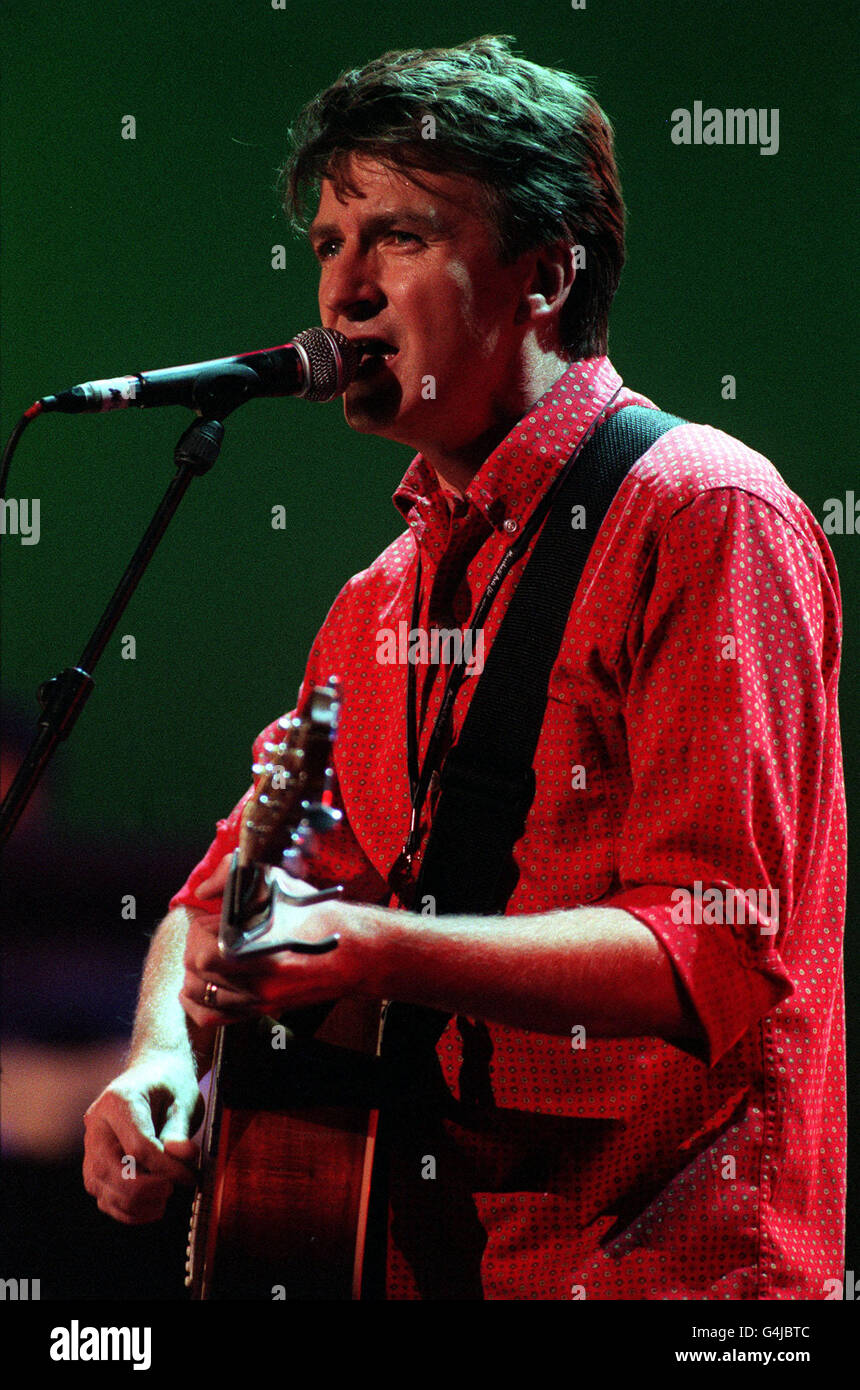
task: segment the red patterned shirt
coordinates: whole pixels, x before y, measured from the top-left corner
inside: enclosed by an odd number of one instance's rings
[[[451,1020],[436,1049],[452,1105],[437,1142],[437,1170],[458,1171],[456,1192],[421,1177],[421,1151],[395,1176],[388,1264],[389,1298],[588,1299],[822,1299],[843,1272],[845,1097],[841,946],[845,899],[845,825],[837,704],[840,610],[834,561],[818,524],[765,458],[715,428],[688,423],[663,436],[626,476],[593,546],[552,676],[535,762],[537,793],[515,855],[519,877],[506,911],[512,915],[597,904],[624,909],[650,928],[667,950],[700,1021],[704,1046],[683,1048],[652,1037],[598,1039],[547,1035],[459,1017]],[[354,901],[386,902],[386,880],[407,834],[406,665],[383,658],[410,618],[418,554],[422,556],[421,628],[464,626],[503,553],[620,381],[606,356],[577,363],[530,410],[478,470],[461,501],[451,501],[419,455],[394,495],[408,528],[370,567],[350,580],[337,598],[311,651],[305,682],[341,676],[345,699],[335,759],[343,824],[326,843],[315,877],[320,884],[341,880]],[[242,799],[172,905],[197,903],[192,891],[235,844]],[[444,675],[432,662],[417,669],[421,758],[443,693]],[[525,562],[519,562],[505,581],[483,631],[487,652]],[[475,683],[467,678],[456,699],[451,737],[458,735]],[[649,401],[623,388],[608,411]]]

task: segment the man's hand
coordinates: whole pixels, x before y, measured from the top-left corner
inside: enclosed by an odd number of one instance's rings
[[[107,1086],[85,1114],[84,1185],[104,1213],[126,1224],[139,1224],[160,1219],[175,1182],[194,1184],[197,1149],[189,1137],[197,1126],[202,1110],[202,1100],[191,1064],[169,1052],[139,1060]]]
[[[190,918],[184,958],[185,974],[179,1000],[191,1020],[204,1029],[287,1008],[299,1008],[363,992],[370,940],[367,933],[356,930],[355,909],[343,904],[327,902],[306,908],[280,904],[275,929],[278,935],[316,941],[337,933],[341,938],[336,948],[320,957],[284,951],[233,958],[222,956],[218,946],[219,918],[196,910]],[[213,875],[196,889],[198,898],[209,899],[223,891],[230,865],[227,855]],[[281,885],[296,898],[314,893],[313,887],[280,871]],[[215,1003],[206,1003],[207,985],[214,986]]]

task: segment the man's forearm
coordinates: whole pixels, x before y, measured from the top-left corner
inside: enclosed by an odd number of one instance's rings
[[[671,1041],[699,1039],[702,1031],[667,953],[648,928],[622,909],[587,907],[531,916],[435,918],[369,908],[353,908],[379,944],[377,989],[384,997],[429,1006],[544,1033],[567,1034],[578,1024],[593,1036],[658,1036]]]
[[[132,1064],[155,1052],[174,1052],[193,1065],[198,1072],[205,1067],[211,1054],[215,1029],[203,1029],[194,1024],[182,1007],[179,998],[184,976],[184,954],[189,918],[186,908],[177,908],[170,912],[160,924],[152,940],[144,967],[134,1025],[129,1060]]]

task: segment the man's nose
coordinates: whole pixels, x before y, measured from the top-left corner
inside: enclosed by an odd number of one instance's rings
[[[357,249],[350,250],[343,246],[337,256],[326,265],[320,287],[320,308],[324,318],[327,314],[333,324],[338,318],[354,322],[365,321],[378,313],[385,303],[385,296],[379,283],[372,257]]]

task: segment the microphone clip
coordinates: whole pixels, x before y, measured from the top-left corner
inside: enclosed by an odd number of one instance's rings
[[[203,370],[195,380],[192,390],[193,407],[205,418],[211,420],[221,420],[242,404],[260,394],[262,384],[258,375],[251,367],[240,363],[235,363],[228,366],[209,367]]]

